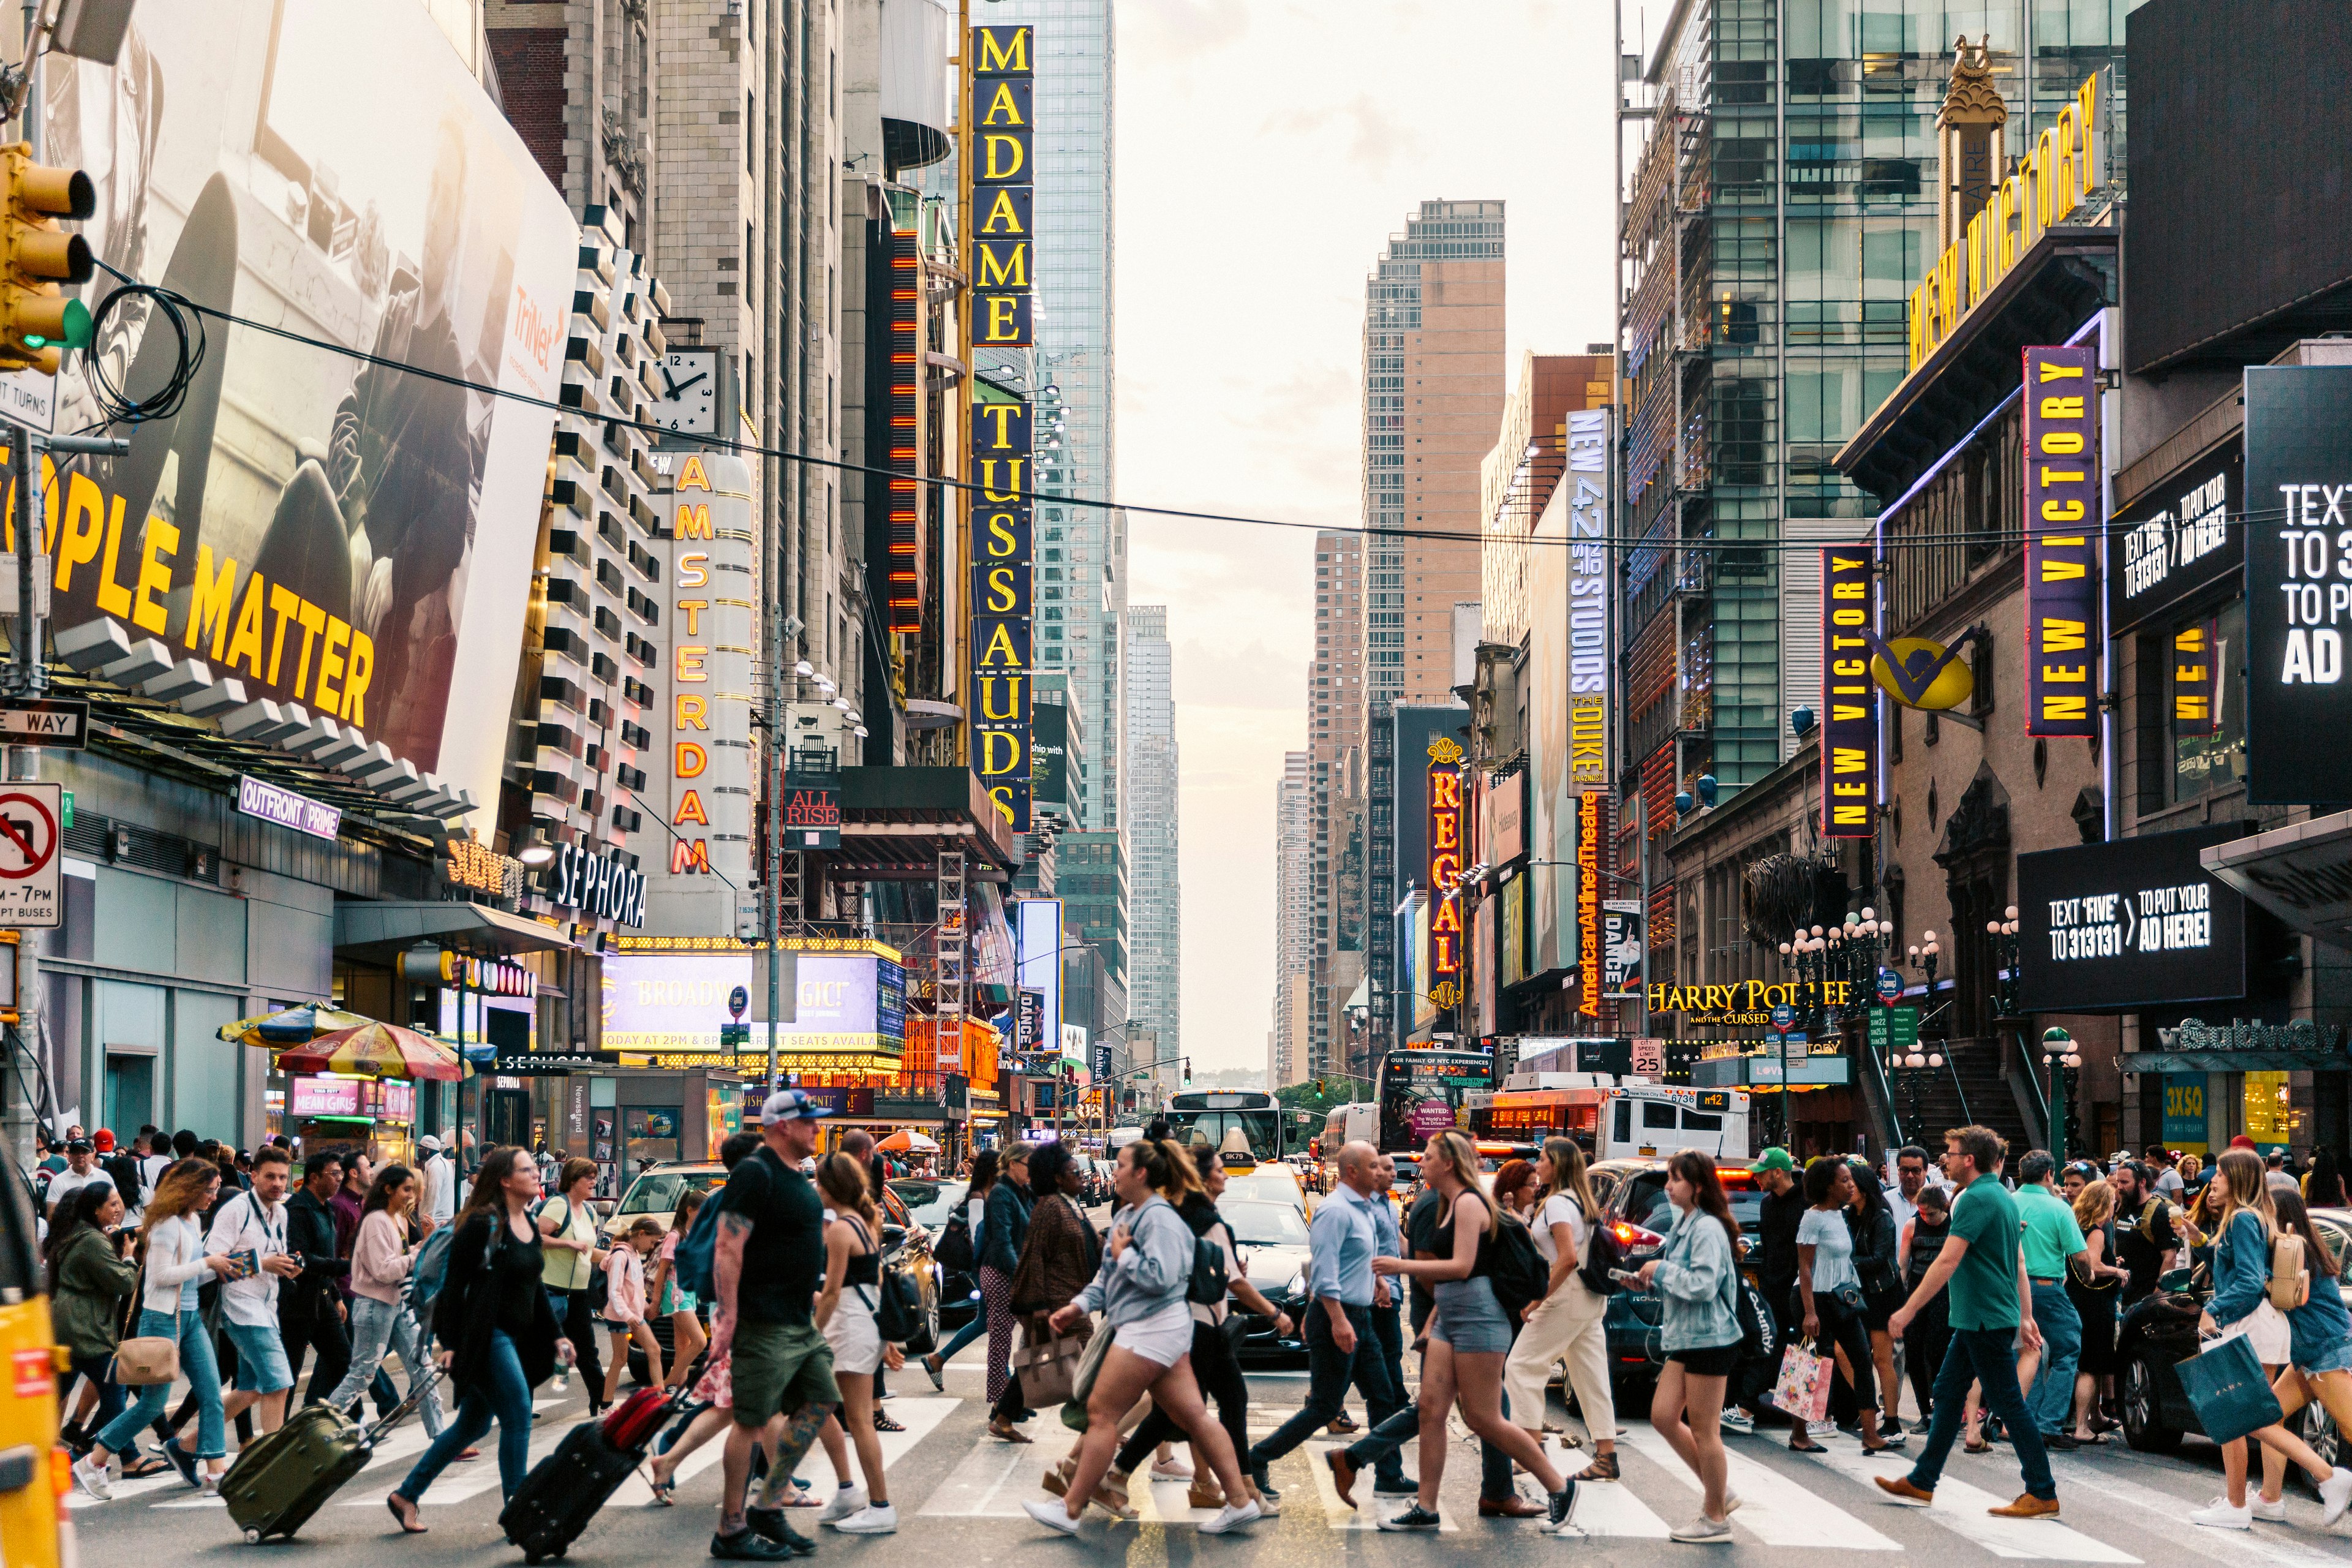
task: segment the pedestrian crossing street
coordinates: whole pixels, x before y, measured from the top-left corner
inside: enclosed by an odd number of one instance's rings
[[[2201,1558],[2253,1568],[2352,1568],[2352,1522],[2321,1533],[2317,1504],[2298,1488],[2288,1492],[2292,1525],[2263,1524],[2252,1532],[2204,1531],[2187,1519],[2218,1487],[2218,1477],[2123,1453],[2053,1456],[2065,1516],[2059,1522],[1993,1519],[1985,1510],[2016,1495],[2014,1462],[2006,1447],[1983,1459],[1954,1458],[1929,1510],[1894,1509],[1879,1500],[1871,1479],[1908,1469],[1908,1457],[1866,1457],[1853,1441],[1830,1439],[1820,1456],[1790,1454],[1775,1434],[1728,1441],[1736,1544],[1833,1553],[1948,1552],[2008,1560],[2132,1565]],[[1028,1426],[1034,1443],[1011,1446],[987,1436],[981,1399],[906,1394],[887,1407],[906,1430],[881,1436],[905,1535],[921,1539],[930,1524],[961,1524],[1026,1539],[1035,1531],[1020,1504],[1044,1495],[1040,1476],[1067,1450],[1068,1436],[1048,1415]],[[1585,1484],[1565,1542],[1666,1542],[1672,1526],[1696,1513],[1699,1484],[1644,1422],[1620,1433],[1622,1482]],[[1338,1442],[1319,1437],[1274,1468],[1285,1510],[1279,1527],[1366,1532],[1404,1501],[1371,1498],[1369,1476],[1358,1487],[1356,1510],[1340,1501],[1321,1454]],[[428,1441],[414,1422],[394,1432],[309,1532],[347,1537],[377,1522],[344,1510],[378,1510]],[[1494,1529],[1535,1535],[1541,1521],[1481,1521],[1476,1515],[1477,1445],[1456,1420],[1444,1496],[1444,1531],[1459,1544]],[[132,1510],[223,1510],[170,1477],[117,1483],[110,1503],[75,1492],[70,1503],[86,1530]],[[1090,1535],[1136,1529],[1192,1529],[1213,1513],[1189,1507],[1183,1481],[1134,1486],[1135,1522],[1112,1524],[1097,1510],[1086,1526]],[[478,1460],[450,1466],[422,1499],[428,1511],[477,1505],[494,1514],[499,1498],[493,1434]],[[678,1468],[678,1516],[698,1525],[719,1493],[723,1443],[711,1441]],[[578,1400],[539,1400],[545,1415],[530,1438],[533,1463],[550,1454],[573,1425]],[[604,1516],[656,1510],[641,1475],[625,1482]],[[1252,1436],[1265,1436],[1292,1409],[1286,1384],[1274,1384],[1279,1403],[1252,1405]],[[836,1479],[821,1447],[799,1467],[818,1497],[830,1495]],[[1554,1460],[1571,1471],[1587,1461],[1582,1449],[1560,1450],[1552,1438]]]

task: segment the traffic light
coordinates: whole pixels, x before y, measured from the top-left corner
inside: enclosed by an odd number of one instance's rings
[[[90,337],[90,312],[82,300],[63,296],[59,284],[87,282],[93,274],[93,259],[85,237],[60,230],[57,218],[86,219],[95,214],[95,186],[84,172],[33,163],[29,144],[21,142],[0,148],[7,188],[6,209],[0,216],[0,367],[56,374],[65,348],[86,346]]]
[[[1182,1074],[1183,1081],[1189,1083],[1192,1078],[1189,1058],[1182,1058]]]

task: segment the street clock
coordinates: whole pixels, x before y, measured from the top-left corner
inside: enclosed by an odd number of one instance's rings
[[[719,351],[719,347],[690,347],[672,348],[658,360],[656,369],[664,391],[652,402],[650,422],[663,429],[691,436],[718,434]]]

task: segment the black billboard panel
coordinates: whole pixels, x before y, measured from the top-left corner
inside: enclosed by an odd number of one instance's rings
[[[2329,803],[2352,798],[2352,679],[2346,679],[2346,640],[2352,628],[2352,366],[2252,366],[2244,374],[2247,745],[2250,802],[2265,805]]]
[[[2240,836],[2238,825],[2222,825],[2023,855],[2017,858],[2021,1007],[2029,1013],[2112,1011],[2242,997],[2245,993],[2245,907],[2242,895],[2203,872],[2200,850]]]
[[[2116,514],[2108,527],[2108,602],[2111,628],[2118,636],[2230,574],[2243,562],[2243,531],[2234,522],[2244,511],[2242,458],[2234,440],[2228,447],[2188,467]]]

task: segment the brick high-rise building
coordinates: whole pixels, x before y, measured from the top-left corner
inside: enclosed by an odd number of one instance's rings
[[[1276,787],[1276,978],[1268,1066],[1270,1092],[1308,1076],[1307,1024],[1313,1003],[1314,959],[1318,932],[1314,919],[1312,811],[1310,752],[1286,752],[1284,773]]]
[[[1296,1067],[1318,1073],[1331,1068],[1333,1042],[1345,1039],[1342,1009],[1361,977],[1367,923],[1362,785],[1365,709],[1364,536],[1355,531],[1326,531],[1316,537],[1316,649],[1308,678],[1309,738],[1305,781],[1311,932],[1310,965],[1307,1061]]]
[[[1368,282],[1363,345],[1365,581],[1364,613],[1364,713],[1359,731],[1363,781],[1361,908],[1353,915],[1363,931],[1370,1039],[1388,1038],[1391,1025],[1388,982],[1394,966],[1392,914],[1399,886],[1393,858],[1394,797],[1387,715],[1396,704],[1440,705],[1453,700],[1454,605],[1481,597],[1482,462],[1493,443],[1504,404],[1504,203],[1430,200],[1392,237]],[[1324,1028],[1342,1032],[1353,983],[1343,992],[1329,985]]]

